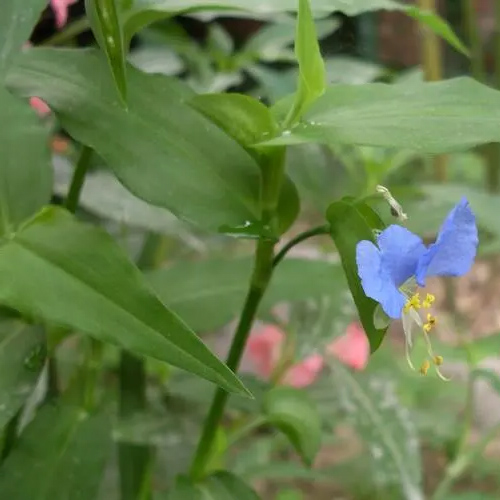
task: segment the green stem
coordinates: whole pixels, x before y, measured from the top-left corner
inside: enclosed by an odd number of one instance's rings
[[[265,240],[260,240],[257,249],[254,270],[249,290],[233,341],[226,362],[227,366],[233,371],[237,371],[248,337],[260,303],[268,284],[272,271],[273,243]],[[223,415],[229,394],[224,389],[218,388],[216,392],[203,427],[201,436],[190,471],[191,478],[195,480],[199,479],[203,476],[205,467],[212,450],[215,436]]]
[[[120,360],[119,389],[120,418],[126,418],[145,409],[146,405],[146,372],[143,360],[126,351],[122,351]],[[120,443],[118,449],[121,495],[121,500],[136,500],[144,489],[144,478],[148,472],[151,455],[151,451],[149,446],[130,443]],[[143,499],[150,496],[142,494]]]
[[[498,193],[500,190],[500,144],[496,143],[487,146],[489,151],[488,158],[487,188],[492,193]],[[494,84],[495,88],[500,89],[500,2],[494,2],[495,28],[494,58],[495,62],[494,75]]]
[[[330,232],[330,227],[327,225],[322,225],[313,228],[309,230],[303,232],[293,238],[286,244],[282,248],[276,255],[273,260],[273,267],[276,267],[291,249],[300,243],[312,237],[320,235],[327,234]]]
[[[492,441],[500,431],[500,425],[496,425],[489,430],[470,450],[459,455],[447,468],[443,479],[434,492],[431,500],[441,500],[447,496],[454,483],[481,454],[490,441]]]
[[[74,214],[76,211],[88,168],[89,168],[92,151],[92,149],[84,145],[75,169],[65,204],[66,209]]]
[[[473,399],[474,379],[470,373],[473,367],[469,365],[469,371],[467,379],[466,392],[466,397],[462,427],[457,446],[455,456],[457,458],[462,455],[463,455],[466,448],[471,428],[472,428],[473,414]]]
[[[494,2],[495,10],[494,14],[495,18],[495,41],[494,45],[495,49],[495,87],[500,90],[500,7],[499,2]]]
[[[87,353],[85,370],[86,378],[84,390],[84,408],[88,411],[92,411],[96,404],[96,396],[95,396],[99,373],[101,365],[103,344],[99,341],[90,337],[89,342],[89,352]]]
[[[480,82],[484,82],[485,77],[484,73],[482,47],[479,29],[474,5],[476,0],[463,0],[463,7],[464,29],[470,49],[470,53],[471,73],[474,78]]]
[[[231,370],[237,372],[251,328],[255,319],[258,308],[271,278],[273,270],[274,242],[266,239],[260,239],[257,244],[254,262],[254,266],[249,288],[243,308],[234,337],[232,341],[226,363]],[[276,212],[284,174],[285,148],[277,148],[268,154],[266,163],[262,169],[262,221],[264,225],[269,225],[274,232],[277,228]],[[207,416],[204,423],[201,435],[190,470],[190,477],[194,480],[200,479],[203,475],[212,451],[215,437],[223,416],[229,394],[225,390],[217,388]]]
[[[426,26],[422,26],[423,37],[422,40],[422,54],[424,74],[426,81],[437,81],[442,79],[442,48],[440,39]],[[434,169],[434,175],[437,182],[445,182],[447,175],[447,157],[443,155],[439,155],[433,159]],[[419,0],[419,6],[422,10],[432,12],[437,12],[436,4],[436,0]]]
[[[65,204],[66,209],[74,214],[78,205],[78,204],[86,173],[88,168],[92,150],[88,147],[84,146],[74,172],[72,180]],[[48,359],[48,385],[47,389],[46,400],[55,399],[59,394],[59,382],[57,361],[53,352]]]
[[[67,42],[71,40],[82,33],[90,29],[90,23],[87,17],[85,16],[81,18],[68,25],[62,30],[56,33],[50,37],[44,40],[40,45],[43,46],[53,46],[62,45]]]
[[[441,43],[437,36],[427,26],[422,26],[423,37],[422,40],[422,48],[423,68],[426,81],[439,81],[442,77],[442,66],[441,68],[442,56]],[[435,13],[436,11],[436,0],[419,0],[419,7],[423,10]]]

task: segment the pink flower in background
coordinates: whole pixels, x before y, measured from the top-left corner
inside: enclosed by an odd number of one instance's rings
[[[247,353],[258,374],[266,378],[270,377],[276,365],[279,361],[285,338],[285,333],[275,325],[266,325],[252,332],[247,344]],[[331,342],[327,348],[327,352],[337,358],[344,364],[356,370],[363,370],[368,362],[369,354],[369,343],[361,326],[357,323],[351,323],[344,334]],[[324,357],[319,354],[313,354],[294,364],[287,370],[281,383],[298,388],[306,387],[312,384],[318,377],[324,365]]]
[[[30,102],[31,107],[42,117],[47,115],[50,113],[50,109],[46,103],[41,99],[37,97],[31,97],[29,102]]]
[[[363,370],[366,366],[368,362],[370,352],[369,343],[365,333],[362,327],[359,323],[353,322],[348,327],[345,333],[341,336],[335,339],[327,348],[327,352],[337,358],[344,364],[356,370]]]
[[[50,113],[50,109],[46,103],[41,99],[38,97],[32,97],[29,99],[30,105],[41,117],[48,115]],[[32,46],[32,45],[29,41],[24,44],[24,48],[28,48]]]
[[[60,29],[65,26],[67,22],[69,13],[69,6],[75,4],[78,0],[51,0],[51,6],[53,11],[55,15],[56,22],[56,26]]]
[[[253,363],[258,374],[265,378],[269,378],[280,359],[281,352],[285,338],[285,334],[279,327],[272,325],[266,325],[252,333],[247,344],[247,352],[249,357]],[[282,383],[298,388],[306,387],[315,381],[323,367],[323,358],[319,355],[315,354],[308,357],[304,360],[293,365],[288,369],[284,375]]]
[[[318,377],[324,365],[324,361],[322,356],[318,354],[313,354],[301,362],[294,364],[286,373],[283,379],[283,384],[298,388],[303,388],[312,384]]]
[[[50,113],[50,109],[46,103],[41,99],[38,97],[31,97],[29,101],[31,107],[42,117],[47,115]],[[29,41],[24,44],[24,48],[28,48],[32,46],[30,42]]]
[[[271,325],[267,325],[259,329],[253,331],[250,336],[246,348],[249,356],[253,363],[258,374],[266,378],[270,376],[274,367],[279,360],[281,350],[285,335],[277,326]]]

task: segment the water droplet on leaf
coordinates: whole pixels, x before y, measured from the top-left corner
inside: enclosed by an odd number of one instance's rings
[[[29,370],[35,372],[40,370],[45,360],[46,354],[46,346],[41,344],[32,349],[32,350],[29,354],[24,361],[24,366]]]

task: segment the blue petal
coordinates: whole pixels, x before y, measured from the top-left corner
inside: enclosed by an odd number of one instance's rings
[[[414,234],[404,227],[396,225],[391,225],[380,234],[377,241],[382,257],[382,266],[386,272],[390,275],[396,287],[399,287],[411,277],[415,275],[419,260],[426,250],[421,238]]]
[[[434,275],[445,276],[460,276],[466,274],[470,269],[475,259],[478,243],[478,234],[475,217],[466,198],[462,199],[447,216],[439,232],[435,243],[431,245],[421,257],[417,267],[416,279],[418,286],[425,286],[425,277]]]
[[[385,313],[390,317],[394,319],[400,318],[402,309],[405,304],[406,300],[405,296],[399,291],[392,278],[382,264],[382,255],[378,248],[370,241],[361,241],[357,243],[356,252],[356,260],[362,287],[366,295],[380,303]]]

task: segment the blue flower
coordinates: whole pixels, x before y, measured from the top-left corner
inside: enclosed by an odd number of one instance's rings
[[[416,286],[424,287],[427,276],[461,276],[469,271],[475,258],[478,242],[478,235],[475,217],[467,200],[463,198],[449,213],[441,227],[435,242],[426,248],[422,239],[405,228],[397,225],[391,225],[378,235],[376,245],[370,241],[361,241],[357,244],[356,257],[358,272],[365,294],[378,302],[383,310],[390,318],[397,319],[402,318],[408,345],[411,347],[411,325],[415,323],[423,330],[427,341],[427,333],[435,326],[436,319],[429,314],[425,324],[415,310],[430,307],[435,297],[430,294],[421,302]]]
[[[370,241],[361,241],[357,244],[356,253],[358,272],[364,292],[369,297],[379,302],[387,315],[394,319],[400,318],[406,302],[410,299],[404,286],[412,277],[420,287],[424,287],[427,276],[460,276],[466,274],[472,266],[476,253],[478,242],[478,234],[474,215],[467,200],[463,198],[446,217],[435,242],[426,248],[421,238],[403,227],[392,224],[378,235],[376,245]]]

